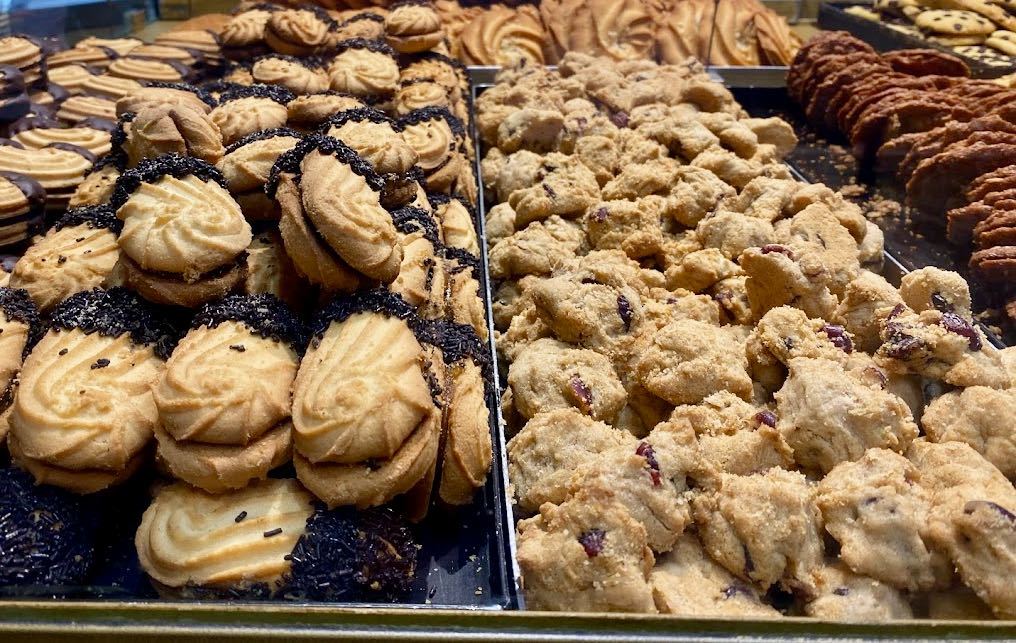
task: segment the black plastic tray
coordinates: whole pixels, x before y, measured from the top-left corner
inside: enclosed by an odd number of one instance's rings
[[[823,30],[844,30],[865,41],[878,51],[882,52],[901,49],[922,48],[936,49],[962,58],[970,68],[976,78],[996,78],[1016,71],[1016,62],[1010,66],[990,66],[971,58],[963,56],[946,46],[892,29],[881,22],[863,18],[844,11],[851,6],[871,7],[870,3],[854,1],[846,2],[824,2],[819,6],[818,25]]]

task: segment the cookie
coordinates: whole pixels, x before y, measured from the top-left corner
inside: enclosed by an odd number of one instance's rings
[[[444,39],[445,34],[440,17],[428,2],[413,2],[401,2],[392,7],[385,19],[385,38],[389,45],[401,54],[415,54],[435,48]]]
[[[542,65],[547,62],[543,50],[546,34],[537,11],[526,7],[515,8],[499,5],[493,5],[465,25],[460,35],[462,60],[468,64],[483,65],[515,66],[522,63]]]
[[[116,77],[138,81],[149,80],[174,83],[188,81],[193,74],[192,69],[177,61],[126,57],[116,59],[109,64],[106,73]]]
[[[998,50],[991,47],[982,46],[982,42],[977,44],[966,46],[958,46],[954,47],[954,51],[958,54],[965,57],[970,58],[990,67],[1007,67],[1012,65],[1012,58]]]
[[[402,257],[398,274],[389,286],[389,290],[399,295],[424,318],[435,319],[443,316],[449,289],[449,268],[438,254],[444,249],[438,237],[438,228],[433,216],[427,211],[412,207],[405,207],[391,213],[396,228]]]
[[[96,159],[95,155],[83,148],[64,143],[55,143],[38,150],[26,148],[18,143],[12,141],[0,147],[0,170],[25,175],[36,180],[45,191],[47,209],[61,209],[65,207],[70,197],[92,167]]]
[[[356,271],[369,278],[389,283],[397,276],[402,257],[391,215],[380,204],[381,181],[371,167],[350,148],[340,141],[328,137],[314,136],[304,140],[291,151],[281,156],[272,171],[267,190],[279,201],[283,216],[280,229],[289,254],[293,257],[298,269],[311,281],[334,289],[351,290],[359,280]]]
[[[29,238],[41,228],[46,201],[44,190],[39,182],[24,174],[5,172],[0,172],[0,225],[0,238],[4,245],[12,245],[20,243]]]
[[[804,610],[809,617],[845,621],[887,621],[893,619],[909,619],[914,617],[910,604],[903,593],[889,586],[862,575],[858,575],[842,564],[824,566],[815,573],[815,595],[806,602]]]
[[[213,164],[220,160],[224,152],[221,132],[210,116],[185,106],[164,105],[159,107],[149,106],[141,108],[125,126],[126,136],[123,146],[128,168],[136,167],[145,159],[153,159],[165,154],[195,157]]]
[[[118,242],[122,250],[121,263],[125,269],[127,282],[152,302],[193,307],[223,295],[242,281],[245,264],[243,253],[252,240],[252,232],[238,205],[225,188],[225,179],[213,166],[196,158],[167,155],[154,159],[146,159],[136,168],[127,171],[118,179],[111,203],[123,225]],[[166,242],[155,248],[146,241],[156,227]],[[163,213],[168,206],[173,216],[167,221]]]
[[[327,91],[307,96],[298,96],[287,104],[288,116],[288,122],[291,126],[309,129],[316,129],[326,120],[337,113],[364,107],[367,107],[361,100],[332,90]]]
[[[219,33],[223,55],[228,58],[240,60],[248,58],[256,52],[266,53],[268,48],[265,42],[265,32],[268,21],[272,13],[281,9],[278,5],[264,4],[236,14],[222,27]]]
[[[304,343],[301,322],[277,299],[270,295],[231,295],[214,304],[204,306],[193,319],[192,327],[176,346],[154,390],[160,425],[156,433],[161,458],[175,476],[212,493],[243,487],[289,459],[291,446],[290,391]]]
[[[462,122],[445,109],[434,107],[429,107],[410,112],[399,120],[403,138],[417,156],[416,164],[423,170],[428,190],[436,192],[449,192],[454,188],[460,177],[461,165],[468,163],[462,151],[465,141],[465,133]]]
[[[329,35],[329,41],[338,42],[343,40],[360,38],[380,41],[385,39],[386,28],[385,24],[386,16],[369,10],[364,10],[349,17],[340,23]]]
[[[185,106],[207,115],[217,103],[206,91],[194,86],[181,83],[165,83],[149,82],[144,87],[135,90],[116,101],[116,111],[117,117],[129,112],[138,112],[145,106]]]
[[[77,187],[68,202],[68,208],[75,208],[108,203],[113,193],[116,181],[123,169],[118,155],[111,154],[98,162]]]
[[[297,9],[284,9],[271,12],[265,25],[263,35],[265,43],[274,51],[281,54],[296,56],[306,56],[316,53],[326,44],[329,31],[336,26],[334,21],[323,9],[307,5]]]
[[[61,119],[71,123],[77,123],[89,118],[97,118],[112,121],[116,121],[116,105],[114,100],[102,97],[81,95],[83,96],[72,96],[60,104],[56,115]]]
[[[415,196],[415,190],[408,192],[407,172],[420,161],[417,151],[407,141],[402,126],[373,108],[361,108],[339,113],[325,121],[320,130],[324,134],[343,142],[369,163],[376,172],[384,177],[386,184],[381,198],[389,207],[403,205]]]
[[[79,493],[91,493],[126,480],[144,463],[157,419],[151,390],[163,367],[166,329],[136,296],[122,289],[95,290],[74,294],[52,312],[52,326],[27,357],[21,371],[19,389],[10,415],[11,432],[7,439],[14,458],[40,482],[60,486]],[[57,407],[48,402],[55,395],[74,403]]]
[[[300,310],[305,304],[308,286],[298,273],[290,257],[286,254],[281,236],[278,232],[263,232],[255,235],[247,251],[247,274],[242,289],[246,294],[272,294],[288,304],[293,310]]]
[[[914,20],[915,24],[920,28],[928,32],[958,36],[988,35],[996,30],[991,21],[972,11],[952,10],[928,10],[918,14]]]
[[[255,60],[251,68],[252,79],[256,83],[278,85],[297,95],[317,94],[327,89],[328,85],[328,78],[321,69],[310,65],[298,59],[283,55],[276,54],[259,57]]]
[[[327,68],[330,89],[358,97],[383,99],[390,96],[397,90],[399,81],[399,70],[395,58],[395,51],[387,45],[378,42],[359,39],[337,42],[337,53]]]
[[[264,193],[264,188],[274,164],[282,154],[294,148],[302,137],[296,132],[287,128],[278,128],[259,131],[246,136],[237,141],[224,150],[224,154],[217,164],[217,168],[223,173],[227,187],[248,220],[277,220],[280,216],[278,204]]]
[[[463,199],[440,194],[427,193],[427,203],[434,209],[435,216],[440,227],[441,237],[446,246],[461,249],[474,256],[479,256],[480,251],[475,224],[475,212]]]
[[[111,133],[115,126],[112,122],[98,119],[87,119],[78,123],[73,127],[66,127],[55,119],[47,117],[22,118],[9,126],[8,133],[12,139],[29,149],[41,149],[56,143],[63,143],[86,149],[98,158],[105,155],[111,151]]]
[[[1016,32],[1003,30],[992,32],[985,42],[985,46],[993,48],[1009,56],[1016,56]]]
[[[222,143],[228,146],[255,132],[284,126],[288,117],[286,105],[294,97],[287,89],[273,85],[254,85],[247,87],[236,87],[221,94],[218,99],[218,104],[209,115],[213,123],[217,125],[222,135]]]

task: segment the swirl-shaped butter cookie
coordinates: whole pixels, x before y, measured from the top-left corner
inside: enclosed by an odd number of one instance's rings
[[[330,35],[330,39],[334,42],[350,39],[361,38],[372,40],[384,40],[386,32],[385,16],[371,11],[364,11],[351,16],[341,23],[337,27]]]
[[[380,42],[362,39],[351,39],[337,43],[336,48],[338,52],[328,67],[330,89],[360,97],[379,99],[390,97],[398,88],[399,80],[399,69],[396,60],[396,52],[390,47]]]
[[[216,100],[205,90],[185,83],[148,82],[144,87],[134,90],[127,95],[117,100],[115,108],[117,117],[129,112],[138,112],[145,107],[152,106],[185,106],[207,115],[217,104]]]
[[[286,104],[293,99],[293,95],[285,88],[273,85],[258,84],[249,86],[237,86],[222,93],[218,99],[218,106],[213,109],[210,115],[211,119],[219,128],[225,145],[230,145],[253,132],[285,126],[288,115]]]
[[[304,4],[301,8],[285,9],[273,12],[267,20],[264,32],[265,43],[275,52],[294,56],[305,56],[317,53],[327,44],[329,32],[337,26],[334,20],[321,8]]]
[[[445,38],[445,32],[439,15],[431,3],[421,0],[411,0],[393,5],[385,20],[386,41],[397,51],[404,54],[412,54],[431,50],[440,44]]]
[[[299,311],[305,306],[307,299],[308,284],[301,278],[284,247],[281,235],[276,231],[267,231],[255,235],[247,251],[247,275],[242,290],[248,294],[266,293],[274,295],[286,303],[293,309]]]
[[[403,138],[418,155],[417,166],[423,170],[428,190],[435,192],[449,192],[459,180],[463,165],[468,163],[464,154],[465,132],[462,122],[446,109],[435,107],[429,107],[411,112],[399,121],[403,128]]]
[[[113,60],[107,69],[106,73],[116,77],[138,81],[150,80],[173,83],[188,81],[193,75],[193,70],[182,62],[166,59],[160,60],[141,58],[126,57]]]
[[[480,249],[475,225],[476,215],[472,207],[461,197],[442,194],[428,193],[427,199],[440,226],[442,240],[445,245],[463,250],[475,257],[479,257]]]
[[[402,249],[402,259],[397,277],[389,286],[389,290],[401,296],[404,300],[415,308],[419,315],[425,318],[439,318],[444,314],[447,279],[446,268],[438,253],[442,246],[439,237],[439,231],[433,216],[428,211],[414,207],[405,207],[393,212],[392,217],[399,234],[399,243]]]
[[[172,154],[195,157],[214,164],[222,158],[224,151],[221,132],[210,116],[184,105],[167,105],[155,106],[150,104],[141,108],[124,126],[126,137],[123,145],[128,167],[135,167],[145,158],[156,158],[165,154]]]
[[[314,129],[330,117],[338,113],[367,106],[364,102],[358,98],[331,90],[327,90],[313,95],[298,96],[287,104],[289,126],[305,129]]]
[[[460,35],[463,61],[471,65],[495,65],[509,67],[521,65],[543,65],[548,61],[542,49],[547,37],[537,9],[529,4],[516,8],[502,5],[492,5],[475,19],[466,24]]]
[[[40,482],[89,494],[126,480],[143,464],[158,416],[152,392],[163,366],[164,349],[168,344],[168,330],[147,306],[133,294],[119,287],[107,291],[98,289],[72,295],[52,312],[50,328],[28,356],[21,370],[20,385],[12,407],[8,442],[13,458]]]
[[[19,244],[29,238],[41,228],[46,202],[45,191],[39,182],[24,174],[4,171],[0,171],[0,247]]]
[[[0,171],[11,172],[28,176],[38,182],[45,191],[47,208],[56,210],[65,208],[70,197],[96,161],[95,155],[83,148],[65,143],[53,143],[42,149],[28,149],[20,143],[8,140],[6,144],[0,145]]]
[[[115,151],[99,160],[76,188],[68,203],[68,208],[77,208],[108,203],[112,196],[116,181],[119,177],[123,170],[123,155]]]
[[[241,139],[227,148],[226,153],[217,165],[227,182],[227,187],[240,206],[245,216],[250,220],[278,220],[280,216],[279,205],[265,194],[264,188],[272,168],[279,156],[295,147],[303,136],[287,128],[276,128],[253,133]]]
[[[281,86],[296,95],[311,95],[327,90],[330,81],[323,71],[309,60],[296,58],[280,54],[269,54],[256,59],[251,68],[252,79],[256,83]]]
[[[113,122],[102,119],[91,118],[80,121],[73,127],[67,127],[57,119],[50,117],[33,117],[21,119],[10,126],[8,132],[11,139],[30,149],[42,149],[56,143],[70,144],[87,150],[98,158],[109,153],[111,149],[111,134],[117,125]]]
[[[89,118],[98,118],[112,121],[116,119],[116,106],[115,101],[105,97],[80,95],[71,97],[61,103],[57,111],[57,115],[60,119],[72,123],[76,123]]]
[[[237,203],[228,193],[224,176],[213,166],[196,158],[166,155],[155,159],[146,159],[136,168],[127,171],[118,179],[111,203],[124,226],[118,241],[123,253],[120,262],[127,283],[147,299],[159,303],[193,307],[222,296],[242,283],[246,268],[244,251],[252,240],[252,232]]]

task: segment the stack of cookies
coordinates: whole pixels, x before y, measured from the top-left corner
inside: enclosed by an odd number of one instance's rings
[[[172,596],[284,596],[326,600],[398,601],[415,578],[416,546],[404,522],[424,518],[432,506],[467,506],[485,482],[493,458],[487,398],[490,370],[474,209],[477,193],[464,67],[440,52],[445,31],[433,6],[415,1],[337,22],[322,10],[259,5],[241,10],[228,23],[221,39],[201,30],[171,33],[152,44],[92,39],[50,56],[49,105],[32,100],[29,113],[9,124],[0,151],[0,241],[13,242],[38,231],[0,289],[0,302],[13,301],[0,340],[0,373],[6,376],[0,424],[14,463],[41,483],[86,496],[157,474],[177,481],[160,489],[136,534],[139,559],[161,594]],[[183,522],[217,533],[214,544],[164,525]],[[245,48],[262,55],[223,65]],[[80,583],[77,566],[59,578]],[[37,230],[46,209],[53,224]],[[32,330],[41,316],[45,334]]]
[[[928,268],[908,274],[897,289],[879,274],[883,258],[882,232],[839,192],[793,180],[782,160],[797,144],[791,125],[777,118],[749,118],[728,91],[692,65],[623,64],[570,52],[554,72],[532,67],[505,71],[477,101],[477,127],[487,147],[481,176],[491,204],[486,221],[497,345],[508,373],[502,403],[509,432],[508,469],[516,504],[518,555],[527,606],[532,609],[666,613],[697,617],[778,618],[783,615],[870,621],[918,617],[976,618],[1016,616],[1010,578],[1016,571],[1011,516],[1016,504],[1010,415],[1016,410],[1016,349],[998,350],[973,322],[969,289],[959,274]],[[947,69],[954,61],[908,56],[897,64]]]
[[[791,95],[803,105],[808,118],[822,128],[847,134],[857,157],[875,161],[879,170],[893,173],[905,186],[917,223],[944,230],[949,240],[965,248],[973,242],[976,249],[969,262],[973,275],[992,285],[992,291],[1011,319],[1016,320],[1016,292],[1011,288],[1016,244],[1007,212],[1013,194],[1008,177],[1016,163],[1016,90],[988,81],[971,80],[961,60],[930,50],[907,50],[878,55],[865,43],[843,32],[832,32],[813,39],[800,52],[787,79]]]

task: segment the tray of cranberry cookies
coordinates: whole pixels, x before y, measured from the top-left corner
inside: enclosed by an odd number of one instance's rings
[[[807,182],[788,164],[799,144],[792,124],[769,114],[750,115],[733,94],[694,65],[620,62],[570,52],[555,70],[532,67],[506,70],[475,98],[485,226],[510,484],[515,505],[517,554],[526,609],[577,612],[627,612],[801,624],[835,621],[893,624],[967,620],[979,623],[1016,618],[1013,462],[1016,354],[975,320],[970,286],[960,274],[943,268],[904,266],[886,249],[886,235],[847,195],[821,183]]]
[[[514,605],[510,509],[506,501],[481,248],[474,209],[477,191],[465,67],[434,49],[443,39],[442,22],[427,3],[407,2],[380,13],[358,12],[341,20],[316,7],[248,6],[231,16],[219,36],[202,31],[173,31],[154,41],[88,38],[69,48],[21,34],[0,39],[5,101],[0,149],[1,235],[8,257],[0,290],[4,451],[0,475],[0,595],[18,606],[74,601],[97,613],[131,604],[155,609],[160,599],[186,605],[261,602],[332,606],[437,606],[498,610]]]

